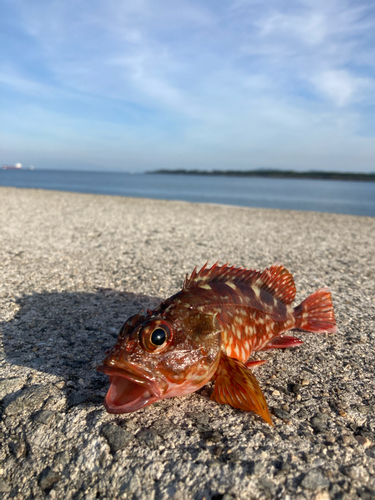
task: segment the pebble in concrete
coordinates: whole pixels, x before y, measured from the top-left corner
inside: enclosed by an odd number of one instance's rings
[[[34,421],[45,425],[49,423],[55,417],[56,413],[55,411],[51,410],[41,410],[41,411],[37,413],[34,417]]]
[[[321,489],[326,487],[330,484],[329,480],[325,477],[323,475],[319,470],[315,469],[313,469],[306,474],[301,483],[302,484],[300,485],[309,490],[313,490],[313,491]]]
[[[111,450],[113,454],[120,450],[124,448],[127,444],[133,437],[130,433],[118,426],[114,424],[107,424],[101,429],[101,433],[107,440]]]
[[[49,467],[46,467],[41,473],[39,477],[39,484],[42,490],[46,493],[47,493],[51,490],[52,486],[60,480],[61,476],[60,474],[54,471]]]

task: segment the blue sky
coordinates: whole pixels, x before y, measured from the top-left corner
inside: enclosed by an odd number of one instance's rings
[[[297,0],[205,0],[0,0],[0,163],[15,163],[42,168],[150,170],[156,168],[241,169],[268,168],[317,169],[351,171],[375,171],[375,5],[373,1]]]

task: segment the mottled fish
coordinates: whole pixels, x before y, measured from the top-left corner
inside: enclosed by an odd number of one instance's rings
[[[109,413],[125,413],[135,411],[162,399],[189,394],[198,390],[213,378],[215,385],[211,398],[216,402],[259,414],[268,423],[272,423],[265,399],[251,368],[263,362],[248,359],[256,351],[297,346],[303,342],[295,337],[282,335],[289,330],[296,329],[319,333],[336,333],[336,325],[330,291],[324,287],[308,297],[297,307],[292,306],[296,292],[293,276],[281,265],[277,263],[261,272],[227,265],[220,266],[216,264],[209,268],[207,264],[198,272],[196,267],[190,277],[186,276],[182,290],[159,305],[155,310],[131,316],[121,328],[117,342],[108,352],[98,370],[110,376],[110,387],[105,399],[105,407]]]

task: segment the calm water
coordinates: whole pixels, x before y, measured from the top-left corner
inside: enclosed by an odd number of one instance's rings
[[[262,178],[249,178],[182,175],[131,174],[106,172],[87,172],[43,170],[32,170],[10,171],[0,170],[0,186],[12,186],[24,188],[39,188],[43,189],[149,198],[225,204],[241,206],[315,211],[359,215],[375,216],[375,182],[369,182]]]

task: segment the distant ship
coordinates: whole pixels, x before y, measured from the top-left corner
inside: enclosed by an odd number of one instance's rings
[[[22,164],[21,163],[17,163],[14,165],[4,165],[2,166],[3,170],[18,170],[22,168]]]

